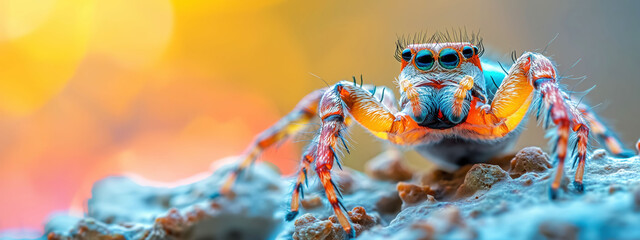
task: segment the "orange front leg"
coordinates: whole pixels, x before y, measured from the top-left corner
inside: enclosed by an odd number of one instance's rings
[[[551,61],[542,55],[535,53],[524,53],[511,68],[507,76],[496,93],[491,105],[476,106],[469,114],[465,127],[488,139],[498,139],[514,131],[522,122],[531,107],[532,103],[538,100],[542,105],[537,107],[546,110],[545,127],[551,122],[557,126],[557,138],[553,152],[556,156],[558,161],[557,171],[551,186],[551,197],[555,198],[562,179],[565,159],[567,155],[569,135],[571,131],[576,132],[577,140],[574,148],[578,163],[574,184],[579,191],[583,190],[582,181],[587,150],[589,127],[583,116],[576,106],[559,87],[556,76],[556,71]]]
[[[319,116],[322,122],[320,130],[316,139],[308,149],[316,150],[304,156],[315,157],[315,169],[325,190],[326,195],[340,223],[349,236],[354,237],[355,233],[346,215],[346,210],[340,200],[341,196],[338,187],[332,179],[331,172],[334,162],[338,162],[337,157],[337,150],[339,150],[342,135],[347,133],[344,121],[347,116],[351,116],[356,121],[375,135],[383,139],[387,139],[393,142],[403,144],[414,143],[420,141],[419,134],[405,134],[411,132],[420,132],[423,136],[427,133],[425,129],[420,127],[411,117],[395,112],[384,104],[369,91],[349,82],[344,81],[335,85],[325,92],[320,102],[319,109]],[[288,216],[291,220],[294,216]]]

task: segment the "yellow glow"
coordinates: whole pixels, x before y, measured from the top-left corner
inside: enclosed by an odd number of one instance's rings
[[[14,40],[30,33],[37,28],[47,20],[48,20],[54,10],[55,0],[0,0],[0,42]]]
[[[165,50],[170,38],[173,25],[173,15],[171,5],[168,0],[136,0],[135,2],[124,0],[96,1],[96,11],[94,19],[95,24],[91,44],[92,51],[99,56],[107,57],[111,60],[129,67],[142,67],[155,61]]]
[[[0,43],[0,66],[3,66],[0,77],[0,113],[11,115],[22,115],[29,114],[43,105],[53,96],[60,91],[66,82],[70,79],[84,55],[89,37],[92,13],[92,1],[60,1],[56,3],[47,21],[20,38],[12,38]],[[35,4],[30,2],[12,1],[9,4],[26,8],[31,5],[24,6],[20,4]],[[17,22],[26,17],[9,15],[9,22]],[[25,33],[30,26],[26,26],[24,31],[16,30],[11,31]],[[17,24],[9,24],[14,28]]]

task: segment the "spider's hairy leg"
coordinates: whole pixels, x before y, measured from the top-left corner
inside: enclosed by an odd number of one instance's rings
[[[588,123],[592,133],[596,136],[609,152],[619,157],[630,157],[634,155],[633,151],[625,148],[624,145],[612,130],[608,128],[606,124],[602,122],[595,112],[592,111],[588,106],[583,103],[578,104],[578,108],[584,116]]]
[[[549,111],[549,118],[557,127],[557,142],[554,149],[558,160],[558,165],[556,170],[556,174],[551,185],[550,193],[552,198],[555,198],[561,183],[564,170],[564,161],[567,155],[568,145],[568,141],[570,133],[570,129],[576,132],[577,139],[576,142],[576,155],[578,163],[574,180],[574,185],[579,192],[583,191],[583,177],[586,158],[589,133],[590,129],[588,124],[581,113],[569,97],[561,91],[555,79],[547,78],[536,79],[534,83],[540,91],[543,99],[543,103]]]
[[[239,174],[255,162],[256,158],[267,148],[283,140],[292,135],[294,135],[306,128],[307,124],[316,116],[318,103],[323,94],[326,90],[326,88],[315,91],[304,97],[290,113],[266,130],[258,135],[248,147],[243,154],[243,158],[233,171],[229,173],[218,194],[223,195],[229,195],[231,192],[231,188],[235,182]]]
[[[300,165],[292,191],[291,198],[290,209],[285,218],[285,220],[290,221],[296,217],[299,211],[300,199],[304,197],[304,187],[307,185],[308,173],[311,164],[314,163],[318,149],[318,141],[319,135],[313,139],[304,152],[301,158]],[[372,85],[361,85],[360,88],[366,90],[371,93],[376,100],[393,112],[398,111],[394,101],[395,99],[392,92],[385,89],[386,87],[379,88]],[[339,146],[341,145],[348,153],[349,151],[345,137],[347,128],[351,126],[353,121],[349,114],[344,117],[344,123],[345,127],[337,136]],[[336,150],[335,145],[332,150]]]
[[[338,187],[332,179],[331,172],[336,154],[336,150],[340,145],[340,137],[345,129],[345,117],[350,116],[368,130],[378,137],[400,144],[419,141],[418,137],[413,139],[411,133],[408,138],[403,133],[421,129],[413,119],[406,115],[395,113],[379,100],[369,91],[343,80],[326,91],[320,102],[319,109],[319,116],[321,120],[321,126],[316,141],[311,144],[317,144],[315,158],[315,170],[324,188],[327,197],[340,224],[351,237],[356,235],[345,213],[347,211],[341,201],[341,196]],[[423,136],[426,132],[421,132]]]
[[[557,140],[554,152],[558,163],[555,176],[551,185],[550,197],[555,198],[563,175],[565,159],[567,155],[569,135],[571,131],[576,132],[577,139],[576,146],[578,166],[574,183],[578,190],[582,190],[582,178],[584,171],[584,164],[586,157],[589,132],[589,126],[581,113],[576,106],[559,87],[554,66],[549,59],[540,54],[527,52],[517,59],[495,95],[490,107],[473,108],[467,121],[470,124],[469,129],[489,138],[501,138],[517,128],[525,117],[535,97],[541,97],[543,106],[548,112],[548,120],[557,126]]]
[[[285,221],[291,221],[297,216],[300,203],[300,198],[304,198],[304,191],[303,189],[307,183],[308,169],[309,171],[310,166],[314,161],[317,150],[317,137],[312,142],[307,148],[303,154],[298,172],[291,196],[290,210],[285,217]]]

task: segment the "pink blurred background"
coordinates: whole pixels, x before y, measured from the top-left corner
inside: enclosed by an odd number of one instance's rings
[[[73,214],[82,214],[93,182],[110,175],[132,173],[157,182],[169,183],[208,171],[212,162],[223,157],[239,154],[255,135],[292,109],[299,99],[314,89],[325,86],[323,82],[310,74],[318,75],[330,83],[362,74],[367,83],[391,86],[400,66],[393,57],[395,36],[426,30],[441,30],[464,27],[470,31],[481,30],[489,54],[508,63],[510,51],[541,50],[558,33],[558,37],[546,51],[558,64],[558,70],[566,75],[589,77],[575,88],[580,91],[599,85],[586,99],[620,132],[628,147],[640,136],[637,124],[640,83],[637,78],[639,30],[638,2],[630,1],[611,4],[589,1],[499,3],[495,1],[407,1],[327,1],[317,2],[274,0],[251,1],[83,0],[0,0],[0,197],[0,230],[25,228],[40,231],[47,216],[53,212],[70,210]],[[365,160],[374,156],[380,144],[360,129],[354,129],[354,150],[346,165],[361,170]],[[262,159],[273,162],[285,173],[293,172],[300,144],[288,144],[268,152]],[[541,129],[531,123],[518,145],[546,145]],[[428,163],[409,152],[410,163],[417,167],[429,167]],[[567,78],[564,82],[572,87],[579,81]]]

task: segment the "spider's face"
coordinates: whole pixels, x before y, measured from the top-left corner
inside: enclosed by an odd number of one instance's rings
[[[472,98],[472,91],[484,93],[484,80],[480,63],[478,48],[469,43],[428,43],[426,44],[413,44],[404,49],[401,56],[402,70],[398,80],[403,84],[410,84],[418,95],[421,110],[415,115],[409,106],[411,97],[405,92],[401,92],[401,107],[409,114],[422,126],[437,129],[445,129],[453,127],[466,120]],[[455,92],[459,87],[460,81],[466,76],[473,77],[474,83],[473,90],[468,93],[462,104],[462,108],[456,114],[454,110]]]

